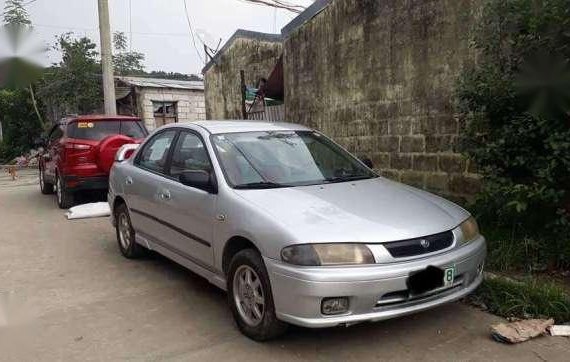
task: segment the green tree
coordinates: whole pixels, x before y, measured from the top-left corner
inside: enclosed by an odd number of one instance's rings
[[[43,118],[41,114],[36,100],[34,88],[32,84],[40,73],[38,67],[26,61],[25,59],[16,57],[2,61],[1,67],[7,74],[5,78],[7,84],[2,84],[2,87],[26,87],[29,93],[35,113],[41,125],[43,126]],[[13,49],[17,51],[21,45],[22,42],[29,38],[32,31],[32,25],[27,12],[23,5],[22,0],[7,0],[5,6],[3,24]]]
[[[23,0],[6,0],[4,11],[4,23],[8,24],[31,25],[31,21],[29,20],[29,16],[26,10],[23,5]]]
[[[542,252],[550,255],[560,265],[570,266],[570,137],[570,31],[570,0],[491,0],[484,7],[479,27],[475,32],[474,44],[479,54],[476,66],[464,71],[458,91],[460,108],[468,122],[467,134],[463,143],[465,153],[477,163],[484,178],[484,188],[475,206],[486,223],[506,228],[517,237],[522,238],[528,235],[549,240]]]
[[[176,72],[154,71],[152,71],[145,74],[151,77],[166,79],[178,80],[189,81],[201,81],[204,79],[199,76],[194,74],[187,75],[189,74],[184,74]]]
[[[42,106],[36,100],[34,83],[41,74],[41,69],[29,62],[23,57],[3,58],[0,62],[0,124],[2,128],[3,139],[0,145],[0,162],[8,162],[17,156],[23,154],[33,147],[33,141],[43,130]],[[33,29],[27,12],[23,5],[21,0],[7,0],[4,8],[2,28],[8,36],[9,43],[14,53],[18,54],[22,43],[30,39]]]
[[[74,38],[70,32],[59,36],[55,49],[61,53],[62,58],[60,62],[48,70],[39,91],[41,98],[58,114],[51,114],[54,120],[66,114],[89,114],[101,111],[103,95],[102,90],[101,67],[95,45],[88,37]]]
[[[42,126],[35,114],[31,99],[26,89],[2,89],[0,92],[0,119],[3,129],[3,140],[0,146],[0,163],[8,163],[16,157],[28,151],[34,146],[33,141],[42,133]]]
[[[144,74],[144,66],[143,64],[145,57],[143,53],[132,51],[128,51],[127,40],[126,35],[122,32],[117,32],[113,34],[113,38],[115,53],[113,59],[115,74],[124,76],[127,75],[133,75]]]

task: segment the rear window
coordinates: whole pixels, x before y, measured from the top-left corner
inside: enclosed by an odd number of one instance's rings
[[[147,133],[143,128],[140,121],[115,121],[80,121],[69,124],[67,129],[69,138],[81,139],[99,141],[108,136],[120,134],[133,138],[138,139],[146,137]]]

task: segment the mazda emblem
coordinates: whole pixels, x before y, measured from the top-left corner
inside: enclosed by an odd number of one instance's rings
[[[423,239],[420,241],[420,245],[425,249],[429,248],[430,244],[429,240]]]

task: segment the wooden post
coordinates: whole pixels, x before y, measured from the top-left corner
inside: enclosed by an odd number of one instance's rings
[[[105,113],[112,116],[116,114],[116,103],[114,82],[111,43],[111,35],[108,0],[98,0],[99,25],[101,44],[101,59],[103,78],[103,87],[104,95]]]
[[[247,120],[246,99],[246,91],[247,89],[245,83],[245,75],[244,70],[240,70],[240,84],[242,99],[242,119]]]

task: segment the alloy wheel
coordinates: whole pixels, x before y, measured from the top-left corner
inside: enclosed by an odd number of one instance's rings
[[[265,299],[263,289],[260,278],[253,268],[247,265],[242,265],[235,271],[233,282],[233,291],[235,303],[239,314],[243,321],[249,325],[254,327],[260,324],[263,319],[265,311]]]
[[[131,228],[128,219],[127,215],[123,213],[122,212],[119,216],[118,224],[119,232],[119,240],[121,244],[121,247],[125,250],[127,250],[131,244],[131,236],[132,238]]]

